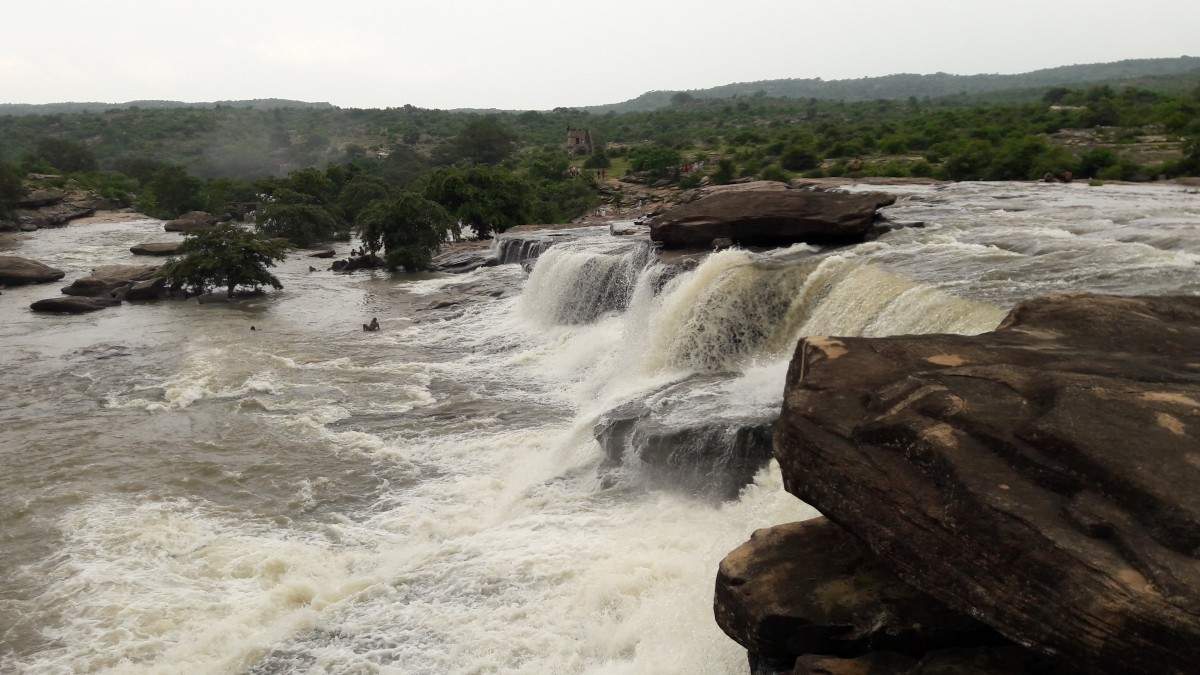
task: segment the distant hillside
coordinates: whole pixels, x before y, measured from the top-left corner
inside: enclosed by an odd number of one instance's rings
[[[138,108],[143,109],[213,109],[219,107],[241,108],[259,110],[290,109],[329,109],[334,107],[328,102],[309,102],[269,98],[263,99],[204,102],[188,102],[153,100],[142,100],[119,103],[85,102],[71,102],[40,104],[28,104],[0,103],[0,115],[41,115],[71,113],[87,113],[104,112],[110,110]]]
[[[670,106],[673,98],[682,92],[698,99],[716,99],[759,95],[782,98],[858,101],[885,99],[942,98],[965,95],[979,96],[1010,92],[1021,92],[1020,96],[1035,96],[1048,87],[1096,84],[1130,84],[1170,88],[1181,79],[1189,82],[1200,81],[1200,57],[1183,56],[1178,58],[1140,59],[1106,63],[1065,66],[1012,75],[993,74],[959,75],[940,73],[926,75],[902,74],[846,80],[800,79],[782,79],[730,84],[706,89],[679,91],[653,91],[621,103],[580,108],[594,113],[650,111]]]

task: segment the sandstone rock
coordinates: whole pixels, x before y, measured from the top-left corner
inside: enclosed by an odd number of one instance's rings
[[[65,276],[64,272],[33,260],[15,256],[0,256],[0,284],[9,285],[16,285],[51,282],[61,279]]]
[[[218,219],[206,212],[198,211],[192,211],[184,214],[175,219],[166,222],[164,226],[164,231],[173,232],[190,233],[204,230],[209,228],[216,224]]]
[[[18,199],[16,204],[18,208],[31,209],[53,205],[63,201],[66,195],[63,191],[55,189],[38,189],[30,192]]]
[[[17,221],[25,228],[30,227],[34,229],[63,226],[73,220],[94,215],[97,209],[94,195],[86,193],[71,193],[66,199],[44,206],[36,208],[20,208],[16,210]]]
[[[756,531],[750,540],[729,554],[719,566],[713,607],[718,625],[732,638],[747,649],[760,670],[771,667],[789,671],[798,657],[810,653],[854,658],[873,652],[893,652],[917,659],[935,649],[1005,645],[1009,642],[991,629],[902,582],[849,533],[823,517]]]
[[[907,655],[890,652],[873,652],[856,658],[843,658],[825,655],[807,655],[799,658],[790,672],[794,675],[1026,675],[1030,674],[1062,675],[1073,670],[1021,647],[1008,646],[959,649],[948,649],[929,652],[918,660]]]
[[[669,210],[651,221],[651,238],[667,248],[710,248],[715,239],[726,238],[740,245],[785,245],[800,242],[824,244],[863,241],[875,220],[878,209],[894,202],[894,197],[878,193],[844,193],[784,189],[725,191]]]
[[[168,256],[177,254],[183,243],[182,241],[176,241],[174,242],[151,242],[138,244],[130,248],[131,253],[135,255],[154,256]]]
[[[36,301],[29,306],[34,312],[78,314],[96,311],[121,304],[121,300],[117,298],[101,297],[57,297]]]
[[[127,289],[135,283],[153,278],[160,267],[152,265],[108,265],[95,268],[90,276],[77,279],[61,291],[65,294],[69,295],[89,297],[103,296]]]
[[[1200,663],[1200,415],[1200,297],[1128,297],[1060,295],[1027,302],[1014,309],[998,331],[980,336],[911,336],[873,339],[809,338],[800,343],[791,366],[774,446],[787,489],[857,536],[904,580],[953,607],[970,613],[1016,641],[1065,656],[1085,670],[1110,673],[1185,673]]]

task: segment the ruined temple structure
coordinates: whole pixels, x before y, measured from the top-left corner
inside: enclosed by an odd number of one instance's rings
[[[580,129],[568,128],[566,147],[568,152],[573,155],[588,155],[592,154],[594,147],[592,137],[589,129]]]

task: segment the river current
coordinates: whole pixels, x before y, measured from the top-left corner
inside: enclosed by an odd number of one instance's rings
[[[757,528],[810,517],[816,512],[783,491],[777,469],[768,465],[733,500],[722,500],[641,472],[635,462],[606,475],[592,428],[604,411],[693,373],[725,374],[697,395],[696,415],[754,416],[777,410],[789,356],[801,335],[975,334],[993,329],[1016,301],[1050,292],[1091,291],[1125,294],[1200,294],[1200,195],[1179,186],[964,184],[889,189],[903,196],[886,214],[892,221],[923,221],[864,244],[829,252],[801,246],[771,253],[724,250],[680,274],[656,264],[643,245],[596,228],[543,250],[528,273],[515,263],[458,276],[309,272],[315,261],[297,253],[279,268],[284,290],[242,304],[132,303],[84,316],[35,315],[28,303],[58,293],[56,284],[3,290],[0,311],[0,672],[237,673],[742,673],[746,654],[716,628],[710,609],[716,564]],[[77,277],[99,264],[145,262],[127,253],[133,243],[170,240],[158,221],[144,220],[0,235],[0,252],[38,259]],[[470,283],[490,289],[456,305],[429,310],[433,301]],[[360,330],[378,316],[381,332]]]

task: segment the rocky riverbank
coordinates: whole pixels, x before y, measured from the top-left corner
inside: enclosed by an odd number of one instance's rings
[[[951,662],[976,662],[966,672],[1025,672],[1047,666],[1056,672],[1189,673],[1200,659],[1200,505],[1195,488],[1200,481],[1200,297],[1120,297],[1076,294],[1052,296],[1023,303],[993,332],[973,337],[947,335],[876,338],[806,338],[794,353],[774,445],[786,488],[832,520],[764,531],[724,560],[717,582],[715,613],[724,631],[748,649],[755,672],[900,673],[930,672],[927,659],[942,660],[945,646],[960,650]],[[932,633],[961,630],[979,621],[1005,642],[933,639]],[[917,617],[941,605],[956,614]],[[994,652],[997,644],[1008,644],[1003,659]],[[889,589],[898,599],[865,589]]]

